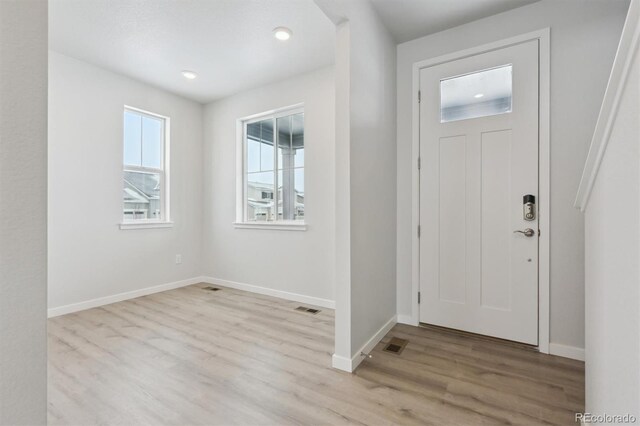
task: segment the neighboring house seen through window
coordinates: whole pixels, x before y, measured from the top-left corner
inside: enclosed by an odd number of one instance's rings
[[[302,108],[280,110],[273,114],[261,115],[257,118],[243,121],[244,183],[243,199],[244,221],[252,222],[303,221],[305,214],[304,169],[304,112]]]
[[[169,220],[169,215],[166,191],[168,187],[165,156],[167,151],[167,118],[153,114],[130,108],[124,108],[124,150],[123,173],[123,222],[161,222]]]

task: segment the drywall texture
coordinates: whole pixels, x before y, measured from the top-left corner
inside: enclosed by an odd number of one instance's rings
[[[201,275],[202,173],[202,105],[57,53],[50,51],[49,93],[49,307],[54,308],[195,277]],[[125,105],[138,108],[170,117],[171,218],[175,227],[164,229],[120,230],[122,218],[123,109]],[[182,254],[182,264],[175,264],[175,254]]]
[[[203,273],[213,278],[260,286],[276,290],[334,301],[334,260],[332,254],[334,242],[334,80],[333,68],[330,67],[267,86],[241,93],[205,106],[204,182]],[[236,152],[237,142],[236,121],[244,117],[304,102],[305,115],[305,221],[308,226],[307,231],[293,231],[235,228],[236,214]]]
[[[29,425],[46,424],[46,304],[47,175],[47,2],[43,0],[2,0],[0,4],[0,348],[0,425]]]
[[[399,315],[411,315],[411,275],[412,271],[411,240],[414,230],[411,225],[412,199],[411,187],[412,165],[412,66],[416,62],[547,27],[551,28],[551,208],[550,319],[550,342],[584,348],[584,221],[582,215],[572,207],[584,163],[620,35],[628,5],[628,0],[594,1],[567,0],[563,1],[543,0],[536,3],[402,44],[398,46],[398,80],[397,211],[398,242],[397,251],[397,307]]]
[[[592,191],[586,211],[586,411],[596,414],[634,414],[640,420],[640,172],[640,121],[640,55],[636,52],[634,64],[630,72],[609,142]]]
[[[319,7],[337,24],[336,53],[336,83],[340,88],[336,100],[337,119],[336,163],[337,193],[336,214],[338,227],[335,252],[344,258],[337,260],[336,288],[336,357],[351,359],[396,314],[395,289],[396,263],[395,259],[396,221],[395,202],[396,176],[395,119],[395,101],[396,97],[395,68],[396,58],[395,43],[368,0],[356,0],[345,2],[330,0],[315,0]]]
[[[336,96],[335,109],[336,116],[335,167],[335,215],[336,219],[334,252],[335,266],[335,343],[334,354],[348,360],[351,355],[351,239],[350,231],[351,219],[350,196],[350,129],[350,26],[349,22],[344,22],[336,27],[336,57],[335,72]]]
[[[395,315],[395,291],[394,278],[396,273],[395,248],[396,232],[392,224],[396,222],[395,201],[396,170],[395,123],[395,66],[396,60],[395,43],[375,12],[369,2],[357,2],[362,6],[351,5],[356,10],[349,15],[350,33],[350,157],[351,272],[351,356],[357,354],[362,346],[386,323]]]

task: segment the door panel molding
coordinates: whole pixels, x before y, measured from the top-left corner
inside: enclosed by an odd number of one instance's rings
[[[425,68],[535,40],[539,40],[539,115],[538,120],[539,145],[538,220],[540,232],[539,242],[538,289],[538,351],[549,354],[549,279],[550,193],[550,28],[544,28],[539,30],[456,52],[413,63],[412,139],[412,209],[412,226],[417,230],[420,223],[420,178],[418,166],[420,155],[420,102],[419,98],[420,78],[420,71]],[[410,323],[419,326],[419,314],[418,293],[420,289],[420,245],[418,233],[414,232],[412,238],[412,313]]]

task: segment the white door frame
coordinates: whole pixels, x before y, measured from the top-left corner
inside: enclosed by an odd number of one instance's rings
[[[419,208],[419,172],[418,168],[420,151],[420,125],[418,92],[420,87],[420,70],[429,67],[534,40],[539,40],[539,182],[538,207],[540,235],[539,239],[538,290],[538,350],[543,353],[549,353],[549,282],[550,252],[549,248],[550,234],[550,73],[550,27],[536,31],[433,58],[414,63],[413,68],[412,135],[412,213],[413,236],[412,241],[412,325],[419,325],[419,314],[418,293],[420,289],[420,267],[418,230],[420,213]]]

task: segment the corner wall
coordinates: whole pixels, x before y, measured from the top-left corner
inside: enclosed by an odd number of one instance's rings
[[[115,301],[121,293],[137,292],[154,286],[181,282],[201,275],[202,171],[202,105],[76,59],[50,51],[49,62],[49,306],[54,312],[63,313]],[[123,109],[125,105],[131,106],[170,117],[170,141],[171,219],[174,223],[173,228],[121,230],[122,208]],[[182,254],[182,264],[175,264],[175,254]]]
[[[0,4],[0,347],[0,425],[45,425],[47,418],[46,324],[47,264],[47,90],[48,6],[46,0],[2,0]]]
[[[572,206],[620,35],[629,2],[625,0],[599,1],[588,2],[576,0],[543,0],[536,3],[398,45],[397,168],[398,172],[397,191],[397,310],[399,316],[412,316],[412,236],[415,231],[412,227],[412,196],[411,191],[412,165],[412,66],[416,62],[551,26],[551,213],[550,342],[574,348],[579,352],[584,348],[584,219]]]
[[[351,5],[355,10],[348,16],[351,29],[350,60],[351,85],[350,90],[350,166],[351,262],[351,356],[358,356],[362,348],[366,352],[372,349],[363,347],[396,316],[396,287],[395,283],[396,267],[396,229],[396,134],[395,120],[396,108],[396,45],[369,2]]]
[[[395,142],[396,90],[395,74],[396,45],[368,0],[354,0],[347,2],[328,0],[316,0],[317,4],[337,26],[336,51],[336,84],[338,88],[336,99],[336,172],[337,202],[336,209],[337,231],[335,251],[336,255],[336,348],[333,360],[335,367],[352,372],[362,360],[360,351],[369,352],[396,320],[396,247],[396,199],[396,146]]]

